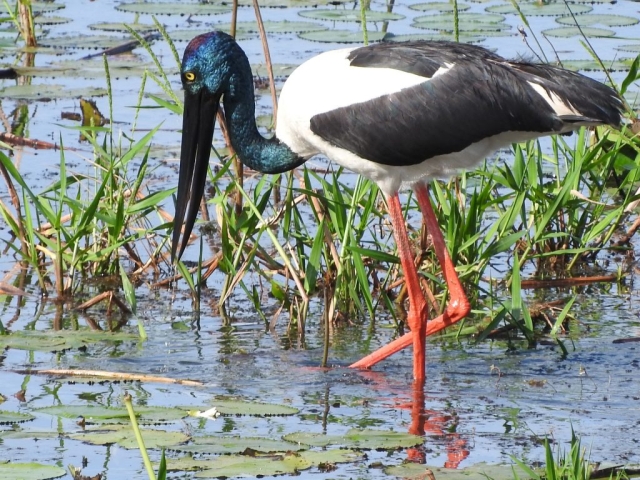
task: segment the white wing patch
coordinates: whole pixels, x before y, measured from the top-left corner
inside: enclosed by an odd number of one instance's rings
[[[563,116],[567,115],[572,116],[581,116],[583,115],[570,104],[563,102],[555,92],[545,89],[542,85],[529,81],[526,82],[548,103],[558,116]]]

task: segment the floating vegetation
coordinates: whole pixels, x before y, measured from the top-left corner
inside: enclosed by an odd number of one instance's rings
[[[343,448],[362,449],[385,449],[408,448],[423,444],[425,439],[422,436],[399,432],[381,430],[365,429],[361,430],[357,429],[352,429],[341,435],[328,435],[320,433],[301,432],[297,432],[286,435],[282,438],[288,441],[318,447],[324,447],[332,445],[339,445]]]
[[[101,22],[101,23],[88,24],[88,29],[115,32],[122,32],[129,33],[129,29],[133,30],[137,32],[143,32],[143,33],[156,30],[158,28],[152,24],[113,22]]]
[[[36,412],[70,419],[83,418],[85,423],[105,425],[112,424],[118,424],[129,425],[129,416],[127,410],[123,408],[108,407],[96,405],[56,405],[35,410]],[[152,406],[142,406],[136,406],[136,417],[139,424],[155,424],[169,422],[181,419],[187,416],[186,410],[179,408],[171,408]]]
[[[40,331],[27,330],[14,332],[9,335],[0,335],[0,348],[6,348],[8,347],[22,350],[52,352],[65,350],[73,348],[80,348],[92,344],[105,341],[110,342],[135,341],[139,340],[138,335],[120,332],[109,332],[85,329],[87,330],[64,330],[56,331],[52,330]],[[4,89],[0,94],[5,98]],[[80,92],[77,96],[81,96]]]
[[[463,12],[458,15],[459,24],[468,23],[481,23],[485,24],[490,23],[501,23],[505,21],[505,16],[498,14],[472,13]],[[449,24],[453,27],[455,19],[453,13],[443,13],[445,14],[419,16],[414,19],[414,22],[424,23],[445,24]]]
[[[640,53],[640,44],[627,44],[625,45],[621,45],[615,48],[618,50],[621,51],[636,53]]]
[[[583,60],[563,60],[561,65],[565,68],[577,71],[602,71],[602,67],[599,62],[593,59],[585,59]],[[627,71],[631,68],[632,59],[628,60],[601,60],[607,71],[611,72],[620,71]]]
[[[59,25],[68,23],[72,20],[70,18],[55,16],[50,17],[48,16],[36,16],[34,19],[34,24],[42,26],[43,25]]]
[[[528,16],[554,16],[569,15],[569,10],[564,3],[554,3],[550,4],[542,3],[541,4],[537,3],[520,3],[519,7],[523,15]],[[507,4],[503,5],[499,5],[486,8],[487,12],[498,14],[518,14],[518,10],[511,4]],[[585,5],[571,5],[571,12],[576,15],[587,13],[593,10],[592,7]]]
[[[33,420],[35,417],[31,414],[0,410],[0,424],[4,425],[8,425],[27,422]]]
[[[105,445],[116,444],[127,449],[133,449],[138,448],[137,440],[131,431],[131,427],[128,423],[127,425],[108,425],[95,429],[89,429],[82,432],[70,434],[68,438],[96,445]],[[163,448],[172,447],[187,441],[191,438],[184,433],[179,431],[170,431],[150,429],[140,429],[146,448]]]
[[[298,36],[303,39],[319,42],[338,43],[363,43],[363,36],[362,32],[356,32],[348,30],[341,30],[335,29],[324,31],[299,33]],[[368,38],[370,42],[375,42],[383,40],[386,32],[368,31]]]
[[[351,0],[260,0],[260,8],[314,8],[319,6],[336,5],[349,2]],[[253,0],[239,0],[238,3],[240,6],[253,7]],[[229,1],[228,4],[233,3]]]
[[[565,25],[575,26],[576,21],[581,27],[595,25],[603,25],[611,27],[631,26],[640,23],[640,20],[636,18],[628,16],[607,14],[588,14],[586,15],[579,15],[574,18],[570,16],[556,18],[556,22]]]
[[[59,62],[43,67],[26,67],[16,66],[14,69],[18,75],[36,77],[51,77],[58,78],[62,77],[75,78],[103,78],[106,74],[102,58],[94,58],[96,59],[76,60],[67,60]],[[116,78],[141,77],[145,71],[157,72],[157,68],[155,64],[148,62],[144,62],[135,57],[133,58],[111,58],[108,60],[109,64],[109,70],[111,77]],[[171,68],[166,70],[171,73]],[[175,70],[177,73],[177,66]]]
[[[615,31],[600,28],[590,27],[560,27],[558,28],[553,28],[542,31],[542,34],[553,37],[565,38],[584,35],[588,37],[610,37],[615,36]]]
[[[226,5],[202,3],[166,2],[139,2],[135,3],[123,3],[116,6],[116,10],[138,14],[161,15],[217,15],[231,12],[231,7]]]
[[[254,450],[258,452],[266,453],[296,451],[307,449],[309,447],[294,442],[264,438],[243,437],[237,436],[222,435],[220,436],[212,436],[194,437],[189,445],[177,445],[170,448],[173,450],[195,454],[226,454],[241,453],[248,449]]]
[[[314,22],[294,21],[288,21],[264,21],[264,27],[266,32],[275,34],[280,33],[297,33],[327,30],[326,26]],[[241,34],[258,34],[259,30],[257,22],[238,22],[236,25],[236,35]],[[214,24],[215,29],[229,33],[231,28],[230,23]]]
[[[420,11],[433,11],[444,12],[453,12],[454,8],[453,4],[449,2],[428,2],[426,3],[415,4],[409,6],[410,9]],[[470,4],[458,3],[457,6],[459,12],[467,11],[470,7]]]
[[[44,38],[38,41],[42,46],[54,48],[91,49],[104,49],[113,48],[133,40],[133,38],[127,37],[118,37],[103,35],[78,35],[74,36]]]
[[[316,10],[308,10],[299,12],[299,16],[320,20],[350,22],[361,22],[362,18],[359,10],[318,9]],[[388,12],[368,10],[366,13],[366,18],[367,22],[376,22],[400,20],[405,18],[405,16],[400,14]]]
[[[48,465],[37,463],[29,463],[11,462],[7,459],[4,463],[0,463],[0,478],[5,479],[43,480],[48,479],[58,478],[66,475],[68,473],[65,469],[58,466]]]
[[[482,23],[471,22],[467,23],[460,23],[458,26],[458,31],[463,33],[478,32],[481,36],[485,32],[499,32],[505,34],[512,30],[511,26],[505,23]],[[456,29],[452,22],[436,21],[431,20],[429,16],[424,16],[422,17],[417,17],[415,22],[410,25],[415,28],[438,30],[441,31],[452,32]]]
[[[212,403],[221,415],[239,415],[262,416],[282,416],[293,415],[299,413],[299,409],[283,405],[258,402],[245,401],[240,399],[217,399]]]
[[[56,11],[65,8],[65,4],[50,2],[30,2],[30,4],[34,17],[41,14]],[[10,3],[7,8],[14,10],[16,9],[16,3]]]
[[[384,38],[384,42],[426,41],[437,41],[446,40],[451,41],[455,40],[453,32],[440,32],[436,33],[423,33],[395,35],[389,34]],[[496,36],[506,36],[506,33],[497,31],[495,32],[482,32],[477,35],[471,35],[467,32],[466,32],[459,36],[459,42],[464,43],[478,43],[484,41],[487,37]]]

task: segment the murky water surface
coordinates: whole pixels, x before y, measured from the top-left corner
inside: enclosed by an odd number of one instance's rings
[[[29,412],[48,405],[121,405],[123,391],[129,391],[138,405],[207,407],[214,395],[227,394],[258,401],[286,404],[299,408],[301,414],[290,417],[226,417],[210,423],[187,420],[175,427],[195,435],[221,433],[278,438],[295,430],[338,434],[356,426],[407,431],[411,423],[411,352],[400,353],[369,372],[352,371],[344,366],[388,341],[393,333],[383,312],[376,319],[376,328],[371,330],[368,319],[331,331],[333,369],[319,369],[323,342],[321,322],[323,307],[319,301],[312,302],[305,348],[287,334],[284,315],[273,332],[269,332],[240,292],[230,299],[231,327],[225,326],[214,305],[223,277],[210,280],[200,316],[195,316],[184,284],[175,292],[138,287],[139,320],[144,323],[149,340],[115,345],[100,344],[55,354],[8,349],[1,358],[0,392],[7,397],[2,410]],[[640,334],[639,308],[632,276],[623,290],[613,287],[551,292],[550,299],[576,294],[575,319],[566,341],[570,353],[566,358],[551,340],[531,350],[519,343],[432,340],[429,348],[424,456],[428,465],[465,467],[479,463],[510,463],[511,454],[530,463],[544,460],[540,439],[548,436],[566,447],[572,425],[595,460],[640,464],[640,343],[612,343]],[[2,440],[0,459],[81,466],[83,457],[89,462],[83,474],[105,473],[105,478],[146,478],[137,451],[113,446],[97,447],[62,438],[34,440]],[[68,154],[69,168],[78,173],[91,172],[91,152],[77,141],[77,132],[63,128],[74,123],[60,119],[60,111],[78,111],[76,98],[30,104],[29,137],[56,142],[61,134],[66,145],[79,146],[79,152]],[[154,150],[154,172],[149,179],[149,190],[164,188],[176,181],[180,118],[163,110],[142,110],[137,128],[155,128],[163,114],[163,132],[155,142],[167,147]],[[203,381],[204,387],[150,384],[76,383],[17,372],[28,368],[88,369],[147,374]],[[41,301],[34,285],[27,287],[32,294],[18,308],[15,298],[6,297],[0,320],[10,331],[52,329],[57,307]],[[132,21],[133,15],[115,11],[112,1],[70,2],[61,14],[73,19],[72,23],[51,27],[50,37],[89,32],[86,25],[97,20]],[[24,149],[14,157],[30,186],[37,191],[57,178],[59,153]],[[366,467],[374,462],[400,464],[408,452],[371,452],[366,461],[341,466],[329,475],[313,470],[301,474],[306,478],[384,478],[382,470]],[[294,35],[272,35],[270,46],[275,63],[295,63],[337,45],[300,40]],[[115,95],[114,119],[128,132],[140,84],[139,78],[113,79]],[[623,39],[592,39],[593,48],[605,59],[632,56],[615,50],[618,45],[640,36],[638,26],[614,28]],[[515,31],[521,20],[511,15],[506,19],[513,28],[512,36],[487,39],[483,44],[508,57],[529,52]],[[74,432],[81,428],[73,421],[36,413],[36,419],[19,427],[36,431]],[[226,16],[194,18],[194,24],[185,17],[159,17],[169,28],[208,28],[231,19]],[[563,59],[588,59],[577,38],[552,40]],[[388,27],[396,34],[417,33],[410,20],[421,13],[408,9],[409,2],[400,2],[394,10],[408,17]],[[593,5],[596,12],[640,17],[637,2]],[[70,88],[103,85],[103,80],[34,78],[34,83],[60,83]],[[262,12],[266,20],[297,19],[298,9],[268,9]],[[86,324],[89,317],[67,310],[61,316],[63,328]],[[242,42],[253,62],[260,63],[260,40]],[[535,29],[556,28],[553,17],[531,17]],[[154,47],[168,68],[175,66],[166,46],[159,44]],[[0,259],[0,268],[9,278],[14,259],[5,253]],[[42,66],[61,60],[58,56],[38,55],[36,64]],[[269,113],[270,103],[266,95],[259,99],[259,113]],[[1,102],[6,114],[17,104],[13,99]],[[253,20],[252,9],[241,9],[241,20]],[[107,313],[94,310],[91,317],[101,324]],[[77,59],[87,51],[65,53],[64,59]],[[480,11],[494,3],[471,4],[471,11]],[[107,99],[97,98],[98,107],[107,112]],[[197,259],[197,247],[187,251],[187,259]],[[138,332],[133,318],[124,330]],[[3,185],[0,195],[7,204],[7,193]],[[25,389],[24,399],[12,395]],[[139,62],[146,56],[138,49]],[[9,239],[6,227],[1,238]],[[174,88],[180,89],[176,74]]]

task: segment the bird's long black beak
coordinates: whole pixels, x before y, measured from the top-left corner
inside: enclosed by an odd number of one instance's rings
[[[174,263],[182,256],[193,228],[197,214],[204,192],[216,116],[218,111],[221,94],[212,94],[203,89],[199,93],[193,94],[185,90],[181,155],[176,207],[174,220],[172,250],[172,259]],[[181,231],[184,225],[184,232],[180,243]]]

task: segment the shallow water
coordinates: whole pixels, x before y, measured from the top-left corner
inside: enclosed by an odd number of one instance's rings
[[[290,417],[227,417],[204,423],[190,419],[167,426],[197,435],[212,433],[277,437],[296,431],[341,433],[355,426],[406,431],[412,424],[411,353],[400,353],[369,372],[350,371],[345,366],[388,341],[393,334],[390,319],[382,312],[376,319],[376,330],[370,331],[368,318],[351,326],[337,326],[331,333],[330,369],[319,369],[323,342],[321,300],[312,301],[304,348],[286,332],[285,317],[281,318],[274,332],[269,332],[240,291],[230,298],[231,326],[226,325],[213,306],[222,280],[221,274],[210,281],[199,317],[195,316],[184,284],[174,291],[138,287],[138,319],[144,323],[149,338],[146,342],[104,343],[55,354],[9,349],[1,356],[0,393],[7,397],[2,410],[28,412],[49,405],[120,405],[124,390],[131,392],[137,405],[190,406],[200,409],[212,404],[212,396],[223,394],[298,407],[301,414]],[[566,448],[572,425],[595,460],[629,464],[640,463],[640,360],[639,343],[612,343],[617,339],[640,335],[640,319],[632,275],[624,288],[591,286],[580,289],[530,295],[530,299],[552,299],[577,294],[572,329],[565,340],[570,352],[566,358],[552,341],[527,350],[524,343],[454,341],[450,338],[430,342],[425,398],[426,442],[419,452],[428,465],[465,467],[481,463],[511,463],[511,454],[530,463],[544,461],[541,439],[550,437]],[[79,466],[87,458],[86,476],[104,472],[106,478],[146,478],[137,450],[89,445],[62,437],[39,440],[1,440],[4,459]],[[16,373],[25,369],[76,368],[147,374],[204,381],[203,388],[175,385],[70,382],[49,377]],[[33,283],[26,286],[31,295],[18,307],[16,298],[6,297],[0,320],[10,331],[51,329],[56,321],[56,307],[50,302],[42,304]],[[76,99],[30,103],[29,137],[55,141],[61,134],[66,146],[77,145],[77,132],[60,127],[75,125],[60,118],[60,111],[78,111]],[[176,179],[180,118],[163,110],[162,145],[153,158],[157,167],[149,181],[150,190],[166,188]],[[72,2],[62,14],[74,19],[71,24],[51,27],[51,36],[87,31],[87,24],[102,19],[132,21],[132,15],[114,11],[115,2]],[[35,191],[57,179],[59,153],[24,149],[16,155],[22,173]],[[322,478],[386,478],[384,471],[368,467],[377,460],[389,466],[406,460],[408,451],[370,452],[366,461],[343,465],[329,475],[311,469],[300,476]],[[273,35],[269,41],[275,63],[298,63],[314,54],[339,45],[307,42],[292,35]],[[115,99],[114,121],[131,122],[140,78],[114,79]],[[506,21],[514,27],[511,38],[488,38],[483,44],[508,57],[528,52],[515,30],[520,21],[511,15]],[[36,431],[73,432],[81,429],[74,421],[37,413],[35,420],[17,427]],[[589,58],[577,39],[552,40],[562,58]],[[389,26],[394,33],[416,33],[409,20],[424,13],[408,9],[405,1],[394,10],[408,17]],[[92,172],[88,147],[80,145],[80,153],[69,153],[70,168],[79,173]],[[594,5],[594,11],[639,16],[636,2],[621,1],[613,5]],[[621,55],[614,47],[629,39],[593,39],[592,44],[605,60]],[[34,78],[34,83],[61,83],[70,88],[101,84],[102,80]],[[89,317],[65,309],[61,321],[64,328],[85,327]],[[265,9],[264,19],[298,19],[296,9]],[[142,110],[138,128],[154,128],[158,123],[157,110]],[[242,42],[252,61],[260,62],[261,48],[258,39]],[[534,29],[556,27],[552,17],[530,17]],[[188,28],[187,18],[161,17],[172,28]],[[198,29],[230,19],[224,15],[202,18]],[[160,43],[154,46],[166,65],[173,66],[167,47]],[[9,274],[15,259],[5,253],[0,259],[0,269]],[[638,36],[638,26],[614,28],[622,37]],[[270,112],[268,94],[259,98],[259,113]],[[38,66],[58,61],[59,57],[37,55]],[[96,310],[90,314],[99,323],[104,323],[107,312]],[[252,9],[241,9],[240,20],[252,20]],[[136,334],[135,319],[130,319],[124,329]],[[481,11],[491,3],[471,4],[471,11]],[[5,99],[2,106],[7,113],[17,102]],[[106,98],[96,100],[104,114],[108,111]],[[187,250],[186,259],[197,259],[196,247]],[[65,58],[80,58],[86,51],[66,53]],[[25,389],[24,401],[12,395]],[[0,196],[8,204],[3,183]],[[272,300],[264,308],[275,310]],[[177,74],[173,86],[179,89]],[[0,235],[7,240],[7,228]]]

